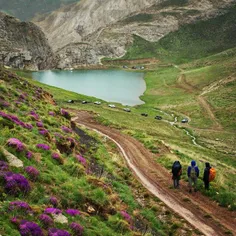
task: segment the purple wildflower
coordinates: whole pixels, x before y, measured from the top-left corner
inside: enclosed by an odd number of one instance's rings
[[[58,141],[59,138],[59,140],[63,139],[63,136],[59,133],[54,133],[55,136]]]
[[[57,161],[59,164],[63,164],[65,162],[63,160],[58,153],[52,153],[52,155],[51,155],[53,159]]]
[[[37,127],[43,127],[44,126],[42,122],[40,121],[38,122],[36,122]]]
[[[25,100],[27,96],[25,93],[24,94],[20,94],[19,98],[20,96],[20,99]]]
[[[120,211],[121,214],[126,221],[129,222],[131,221],[131,216],[125,211]]]
[[[13,219],[12,217],[10,221],[12,222],[10,223],[17,224],[18,222],[18,221],[17,217],[13,217]]]
[[[36,147],[44,150],[50,150],[50,146],[49,146],[45,144],[37,144]]]
[[[20,231],[21,236],[42,236],[44,235],[41,228],[40,229],[39,225],[33,222],[28,221],[24,220],[23,219],[20,223],[19,229]]]
[[[21,101],[15,100],[15,104],[17,105],[21,105],[22,104]]]
[[[72,130],[69,128],[65,126],[62,126],[61,128],[64,132],[68,133],[72,133]]]
[[[81,211],[79,211],[75,209],[67,209],[65,212],[69,215],[74,216],[82,214],[79,212]]]
[[[55,208],[46,208],[44,211],[45,214],[59,214],[63,212],[59,209]]]
[[[5,184],[5,188],[6,192],[7,192],[14,195],[20,193],[20,192],[25,193],[29,192],[30,190],[30,186],[27,179],[23,176],[19,174],[16,174],[11,172],[7,172],[4,176]]]
[[[4,171],[8,170],[8,164],[5,162],[0,160],[0,171]]]
[[[48,115],[49,114],[51,116],[55,116],[55,113],[53,111],[49,111]]]
[[[7,119],[11,121],[17,125],[21,126],[22,127],[27,129],[31,129],[34,127],[30,124],[26,124],[20,120],[19,119],[18,117],[13,115],[7,114],[3,112],[0,111],[0,116]]]
[[[52,198],[51,196],[49,200],[50,202],[54,207],[58,205],[58,201],[57,198],[52,196]]]
[[[40,222],[42,223],[45,228],[47,228],[53,224],[53,219],[49,216],[45,214],[41,214],[39,217]]]
[[[39,119],[39,115],[33,111],[32,112],[31,110],[30,115],[36,119],[34,120],[38,120]]]
[[[29,175],[30,179],[34,181],[37,180],[37,179],[39,175],[39,171],[35,168],[31,166],[29,166],[25,168],[26,173]]]
[[[74,233],[78,236],[81,236],[83,234],[84,228],[79,224],[75,222],[73,222],[68,226],[72,229],[73,233]]]
[[[33,128],[33,125],[29,123],[25,123],[27,124],[24,124],[24,128],[26,128],[30,130],[34,129]]]
[[[77,160],[83,165],[86,166],[86,159],[80,155],[76,155]]]
[[[27,150],[26,157],[27,159],[31,159],[33,155],[32,152],[28,151]]]
[[[17,151],[23,151],[25,148],[24,144],[19,140],[15,138],[9,138],[7,142],[8,146],[14,146],[12,147],[16,148]]]
[[[60,159],[60,155],[57,153],[52,153],[52,155],[51,155],[53,159]]]
[[[31,211],[31,208],[28,203],[21,201],[12,201],[14,202],[10,202],[9,210],[23,210],[29,212],[27,211]]]
[[[67,231],[54,228],[50,228],[48,232],[48,236],[70,236],[70,235]]]
[[[62,109],[60,111],[62,116],[66,118],[66,119],[70,119],[71,118],[70,114],[66,111]]]
[[[39,131],[39,135],[40,134],[44,136],[49,133],[49,131],[45,129],[40,129]]]
[[[0,99],[0,106],[5,107],[9,107],[10,105],[7,101]]]
[[[76,140],[74,138],[68,137],[67,140],[74,144],[76,144]]]

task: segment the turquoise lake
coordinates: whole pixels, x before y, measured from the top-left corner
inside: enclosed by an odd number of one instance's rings
[[[115,102],[131,106],[142,104],[145,103],[138,98],[143,94],[146,89],[146,84],[143,78],[145,74],[137,72],[129,72],[117,70],[77,70],[72,71],[53,71],[33,72],[33,78],[38,81],[42,83],[60,88],[82,94],[99,98],[104,100],[108,102]]]

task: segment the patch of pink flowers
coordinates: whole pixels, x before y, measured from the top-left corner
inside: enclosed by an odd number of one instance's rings
[[[33,155],[32,152],[28,151],[26,153],[26,157],[27,159],[31,159]]]
[[[31,166],[29,166],[25,168],[26,173],[28,174],[31,180],[36,181],[40,173],[39,172],[37,169]]]
[[[57,198],[52,196],[53,197],[50,197],[49,201],[55,208],[58,204],[58,202]]]
[[[4,174],[5,186],[5,191],[10,194],[15,195],[21,193],[25,194],[30,191],[30,186],[28,181],[25,177],[20,174],[17,174],[12,172],[8,172]]]
[[[28,203],[21,201],[12,201],[14,202],[10,202],[9,207],[9,209],[10,211],[15,210],[22,210],[28,212],[32,210]]]
[[[125,211],[120,211],[120,213],[124,219],[128,222],[132,221],[131,220],[131,216]]]
[[[50,228],[52,229],[49,229],[48,234],[48,236],[70,236],[70,235],[67,231],[59,229],[54,228]]]
[[[19,229],[21,236],[44,236],[44,235],[41,228],[40,229],[39,225],[33,222],[28,221],[24,220],[23,219],[20,223]]]
[[[9,166],[8,165],[5,161],[1,161],[0,159],[0,171],[4,171],[8,170]]]
[[[10,105],[7,101],[0,99],[0,106],[5,107],[9,107]]]
[[[86,162],[87,162],[85,158],[80,155],[76,155],[76,159],[83,165],[86,166]]]
[[[72,130],[69,128],[65,126],[62,126],[61,128],[64,132],[68,133],[72,133]]]
[[[79,211],[76,209],[67,209],[65,212],[69,215],[74,216],[82,214],[79,212],[81,211]]]
[[[48,134],[50,132],[48,130],[44,129],[40,129],[39,131],[39,135],[40,134],[44,136]]]
[[[37,144],[36,147],[40,149],[46,150],[50,150],[50,146],[49,146],[45,144]]]
[[[37,127],[43,127],[44,126],[42,122],[40,121],[38,122],[36,122]]]
[[[56,159],[60,159],[60,155],[57,153],[52,153],[52,158],[58,160]]]
[[[55,116],[55,113],[53,111],[49,111],[48,115],[49,114],[51,116]]]
[[[70,119],[71,117],[69,113],[63,109],[60,110],[62,116],[66,118],[66,119]]]
[[[75,222],[72,222],[69,226],[75,235],[80,236],[83,234],[84,228],[79,224]]]
[[[21,152],[22,151],[25,149],[25,145],[18,139],[14,138],[9,138],[7,142],[8,146],[14,147],[16,150]]]
[[[39,119],[39,115],[34,111],[32,111],[29,113],[33,118],[34,116],[35,120],[38,120]]]
[[[30,124],[27,124],[21,121],[18,117],[13,115],[7,114],[4,112],[0,111],[0,116],[7,119],[11,121],[17,125],[18,125],[24,128],[28,129],[32,129],[34,127]]]
[[[46,208],[44,211],[45,214],[59,214],[63,212],[59,209],[55,208]]]
[[[41,214],[39,217],[39,219],[42,224],[45,228],[47,228],[53,225],[53,223],[54,223],[52,218],[49,216],[45,214]]]

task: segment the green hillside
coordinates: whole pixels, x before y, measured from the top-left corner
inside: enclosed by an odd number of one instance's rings
[[[135,179],[112,143],[108,142],[104,143],[98,136],[75,127],[70,120],[70,114],[55,104],[51,94],[12,73],[0,69],[0,128],[1,132],[0,139],[0,190],[1,210],[0,219],[1,223],[0,234],[12,236],[23,235],[77,235],[142,235],[145,231],[146,235],[181,235],[182,229],[191,236],[191,229],[188,225],[184,225],[176,216],[168,213],[160,202],[149,194]],[[165,216],[165,222],[159,221],[159,215]],[[146,197],[141,206],[138,199]],[[140,189],[137,194],[136,189]]]
[[[18,18],[23,21],[27,21],[31,20],[34,16],[38,14],[42,14],[50,12],[59,8],[60,6],[80,1],[78,0],[28,0],[9,0],[7,1],[0,1],[0,10]]]
[[[195,23],[181,26],[179,30],[168,34],[158,42],[154,43],[146,41],[138,36],[134,36],[134,42],[132,46],[127,49],[127,54],[121,59],[149,58],[153,57],[161,59],[161,60],[179,64],[211,55],[236,46],[235,36],[236,38],[236,6],[228,9],[228,13],[205,21],[198,21]]]

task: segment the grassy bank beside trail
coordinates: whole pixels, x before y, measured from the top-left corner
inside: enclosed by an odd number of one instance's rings
[[[145,79],[147,85],[147,89],[141,99],[146,102],[143,105],[132,107],[130,113],[124,113],[122,104],[116,104],[116,108],[109,108],[108,103],[103,101],[99,107],[93,103],[96,99],[41,84],[35,81],[32,82],[51,92],[59,105],[64,107],[91,111],[99,114],[98,121],[105,125],[115,127],[139,140],[151,151],[156,155],[156,161],[160,163],[167,168],[170,169],[174,160],[179,159],[186,169],[192,159],[196,159],[201,171],[199,176],[203,176],[204,164],[208,160],[217,170],[217,176],[215,181],[211,185],[211,189],[208,193],[203,190],[203,182],[199,181],[199,189],[205,194],[218,201],[220,205],[227,207],[232,210],[236,210],[236,187],[234,179],[236,172],[236,165],[234,149],[236,141],[234,132],[235,128],[235,123],[234,118],[231,114],[235,111],[235,103],[231,96],[234,96],[235,86],[235,80],[228,83],[227,78],[231,77],[235,70],[235,48],[222,53],[186,64],[181,65],[181,70],[174,67],[170,67],[162,68],[157,66],[155,70],[146,72]],[[204,91],[216,83],[218,86],[213,90],[208,92],[204,95],[204,99],[209,103],[217,121],[222,125],[222,129],[218,130],[214,128],[214,120],[211,119],[205,109],[198,102],[197,97]],[[194,145],[190,136],[187,136],[183,128],[187,129],[196,139],[199,146]],[[188,117],[190,121],[188,124],[181,124],[181,118]],[[192,91],[186,91],[183,83],[187,83],[192,87]],[[174,127],[167,122],[174,121],[174,117],[177,117],[178,121]],[[177,81],[181,74],[185,75],[185,81]],[[69,98],[75,100],[75,104],[69,104],[66,102]],[[157,115],[162,116],[163,120],[160,121],[153,118]],[[80,104],[83,99],[92,102],[87,104]],[[147,113],[148,117],[141,116],[141,113]],[[187,180],[184,174],[184,180]],[[224,109],[227,104],[228,108]]]
[[[191,235],[197,233],[186,222],[170,212],[159,200],[146,191],[135,178],[127,167],[117,148],[110,141],[105,141],[95,133],[73,127],[70,120],[70,115],[58,105],[54,104],[52,97],[44,88],[53,93],[59,104],[65,105],[64,100],[70,98],[80,99],[85,97],[67,91],[43,85],[29,78],[25,80],[8,71],[0,69],[0,90],[1,94],[0,103],[0,189],[0,234],[12,236],[22,235],[22,228],[27,230],[27,234],[38,235],[48,235],[52,230],[58,234],[75,236],[106,235],[164,235]],[[24,77],[29,77],[29,73],[24,73]]]

